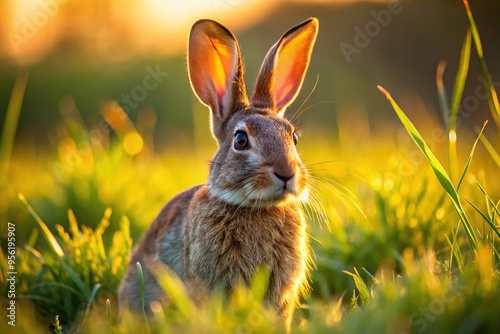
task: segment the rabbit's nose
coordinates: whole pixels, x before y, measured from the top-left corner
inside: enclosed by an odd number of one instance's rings
[[[274,171],[274,175],[278,178],[284,182],[284,187],[286,187],[287,182],[294,177],[295,173],[294,173],[289,176],[284,176],[279,174],[275,172]]]
[[[296,169],[295,171],[296,166],[295,163],[291,162],[283,162],[279,164],[274,165],[272,169],[274,175],[284,183],[283,185],[283,189],[286,190],[287,188],[287,182],[291,180],[295,175],[296,173]]]

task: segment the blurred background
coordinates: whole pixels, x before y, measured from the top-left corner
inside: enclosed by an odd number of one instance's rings
[[[191,91],[186,72],[186,39],[193,21],[202,18],[212,18],[229,27],[239,39],[247,70],[247,86],[251,88],[261,62],[268,49],[287,29],[311,16],[319,17],[321,29],[302,94],[291,109],[296,109],[312,90],[316,79],[319,83],[306,105],[318,104],[303,114],[303,119],[328,128],[333,136],[338,136],[337,118],[361,113],[368,118],[370,127],[385,121],[394,121],[395,117],[376,88],[378,83],[390,90],[408,113],[418,115],[424,106],[434,117],[439,118],[435,84],[435,71],[440,60],[446,60],[445,84],[453,82],[461,46],[467,27],[466,15],[460,0],[380,1],[282,1],[278,0],[254,1],[229,0],[191,1],[150,0],[138,2],[129,0],[104,1],[50,0],[7,0],[0,4],[2,19],[0,23],[0,104],[6,107],[15,77],[21,69],[29,70],[30,75],[18,129],[17,142],[30,141],[41,145],[49,140],[48,132],[61,120],[60,103],[66,95],[73,98],[85,123],[91,127],[102,119],[100,110],[104,101],[113,99],[126,109],[129,118],[135,121],[141,112],[150,109],[157,114],[157,130],[155,141],[159,149],[177,137],[177,131],[189,130],[193,126],[192,111],[198,104]],[[471,2],[479,28],[493,80],[500,80],[498,56],[500,44],[500,4],[492,0]],[[151,82],[153,89],[136,88],[148,74],[148,68],[160,70],[165,75]],[[473,125],[481,124],[487,115],[486,105],[481,105],[472,113]],[[473,94],[478,80],[472,80],[464,95]],[[478,77],[477,67],[473,63],[470,77]],[[1,111],[0,123],[5,120],[3,107]]]
[[[19,191],[31,195],[41,215],[54,217],[53,221],[65,221],[65,209],[72,208],[88,225],[98,221],[105,207],[109,206],[130,217],[144,229],[169,195],[194,182],[204,182],[207,162],[216,148],[208,129],[208,111],[198,101],[192,92],[186,71],[186,42],[191,24],[199,18],[212,18],[224,24],[236,34],[245,60],[247,86],[250,91],[261,63],[267,51],[287,29],[311,16],[319,18],[320,30],[307,76],[300,95],[287,112],[290,116],[301,107],[300,125],[309,139],[305,156],[311,156],[313,161],[339,160],[366,155],[386,158],[391,146],[400,141],[408,141],[395,114],[375,85],[380,84],[390,91],[425,136],[436,137],[436,130],[444,127],[436,91],[435,76],[439,61],[447,61],[444,82],[449,94],[452,89],[462,44],[467,28],[467,18],[462,2],[457,0],[345,1],[224,0],[194,1],[146,0],[140,2],[128,0],[7,0],[0,3],[0,128],[4,129],[7,108],[16,77],[21,73],[29,73],[3,193],[1,221],[11,220],[24,221],[28,214],[16,198]],[[141,172],[150,176],[149,187],[119,159],[109,166],[103,180],[83,184],[63,181],[81,169],[84,174],[96,169],[94,162],[99,148],[105,150],[116,139],[130,158],[147,162],[152,156],[170,154],[163,161],[162,172],[174,176],[176,168],[192,164],[192,176],[175,178],[165,185],[161,174],[151,166]],[[488,0],[470,2],[483,42],[485,56],[493,81],[500,87],[500,2]],[[490,118],[476,57],[472,56],[458,132],[462,138],[474,138],[474,129]],[[342,150],[346,156],[320,156],[331,147]],[[138,183],[134,200],[124,194],[130,191],[131,183]],[[323,138],[317,152],[313,153],[314,141],[319,136]],[[388,137],[387,145],[373,144],[378,137]],[[123,186],[107,183],[112,177]],[[386,166],[383,161],[376,167],[383,171]],[[128,170],[127,174],[121,175],[118,169]]]

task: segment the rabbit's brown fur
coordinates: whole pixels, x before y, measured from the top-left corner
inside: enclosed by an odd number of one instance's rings
[[[191,30],[188,54],[190,78],[195,92],[203,103],[210,107],[213,133],[219,144],[219,149],[210,165],[208,183],[188,190],[176,196],[162,210],[135,248],[127,273],[119,292],[120,304],[135,310],[141,310],[141,301],[138,284],[136,263],[140,262],[144,271],[146,313],[152,301],[164,303],[169,300],[152,276],[151,269],[160,263],[165,264],[182,279],[194,301],[203,301],[213,291],[220,291],[227,295],[239,284],[249,284],[256,270],[263,266],[270,275],[269,284],[265,298],[266,302],[282,314],[288,328],[298,299],[308,288],[308,278],[311,261],[306,225],[299,201],[305,199],[307,192],[307,172],[295,148],[296,135],[294,126],[283,118],[284,111],[296,96],[303,80],[317,32],[317,19],[309,19],[288,31],[270,50],[263,63],[252,98],[248,99],[244,84],[242,62],[237,42],[231,32],[216,22],[208,20],[197,21]]]

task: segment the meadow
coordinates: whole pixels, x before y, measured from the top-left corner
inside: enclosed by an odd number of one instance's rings
[[[385,124],[382,130],[360,133],[355,130],[363,125],[359,117],[338,120],[338,128],[345,131],[333,140],[328,132],[305,127],[298,148],[311,173],[312,196],[306,207],[310,223],[310,238],[315,257],[315,268],[311,277],[312,291],[296,311],[292,333],[496,333],[500,327],[500,186],[500,123],[498,98],[482,53],[481,40],[471,13],[467,11],[471,27],[464,39],[453,87],[443,87],[443,66],[438,67],[436,78],[444,126],[437,122],[426,122],[425,128],[415,125],[385,89],[379,86],[381,95],[400,120],[399,124]],[[208,119],[200,118],[189,135],[179,136],[175,144],[158,153],[153,146],[154,129],[146,127],[147,119],[134,124],[122,109],[112,104],[103,105],[101,113],[107,122],[91,129],[81,120],[76,103],[69,97],[63,101],[59,131],[51,136],[51,144],[41,152],[28,146],[13,148],[13,141],[28,75],[20,72],[14,85],[6,115],[0,148],[2,211],[0,279],[2,286],[2,316],[0,330],[4,333],[286,333],[278,316],[261,304],[267,279],[266,272],[257,272],[250,289],[238,288],[228,301],[216,295],[201,309],[189,300],[180,281],[166,270],[157,278],[173,300],[169,308],[154,307],[152,318],[118,311],[116,293],[135,243],[167,200],[182,190],[205,181],[209,161],[216,148],[208,129]],[[459,128],[467,120],[461,112],[464,86],[467,81],[471,57],[477,59],[483,78],[491,117],[484,127],[470,133]],[[306,112],[312,102],[305,101],[289,110],[290,115]],[[9,324],[9,305],[15,299],[15,328]],[[192,113],[205,113],[201,106]],[[16,272],[14,285],[9,279]],[[15,256],[9,251],[15,246]]]

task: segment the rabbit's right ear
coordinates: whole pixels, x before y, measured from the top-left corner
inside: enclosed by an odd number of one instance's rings
[[[200,100],[212,110],[212,130],[215,136],[219,141],[223,140],[224,132],[223,126],[228,118],[236,111],[249,105],[243,78],[243,67],[238,44],[233,34],[225,27],[214,21],[205,19],[196,22],[191,29],[188,50],[188,66],[191,83],[194,91]]]
[[[268,108],[275,111],[278,116],[283,116],[286,108],[296,97],[300,89],[304,79],[305,74],[309,65],[311,54],[316,38],[318,30],[318,20],[315,18],[311,18],[287,31],[281,38],[269,51],[265,58],[260,70],[256,83],[252,100],[253,106],[261,108]]]

